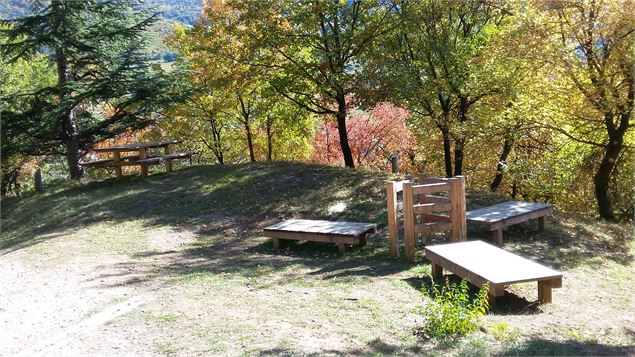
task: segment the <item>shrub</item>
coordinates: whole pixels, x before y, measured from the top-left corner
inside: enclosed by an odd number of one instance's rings
[[[469,287],[467,282],[464,278],[460,283],[452,283],[446,278],[445,285],[441,286],[433,283],[429,291],[424,289],[422,293],[432,299],[430,303],[419,308],[419,313],[425,318],[426,322],[421,332],[430,337],[448,337],[461,336],[476,329],[478,320],[484,315],[489,307],[488,300],[488,286],[486,282],[474,297],[470,299]]]

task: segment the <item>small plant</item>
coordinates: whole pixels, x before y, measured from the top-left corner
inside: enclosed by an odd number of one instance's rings
[[[487,283],[484,284],[474,298],[470,299],[469,289],[467,281],[464,279],[458,284],[452,283],[446,278],[445,285],[441,286],[433,283],[429,291],[422,290],[423,294],[431,298],[432,302],[420,308],[419,313],[426,319],[426,325],[422,328],[422,332],[429,337],[448,337],[461,336],[476,329],[478,320],[484,315],[489,307],[488,300],[488,287]]]

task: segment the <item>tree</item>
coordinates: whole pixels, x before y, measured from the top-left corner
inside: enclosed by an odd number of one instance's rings
[[[350,136],[352,153],[356,166],[360,167],[364,166],[376,169],[387,170],[390,166],[390,158],[393,153],[403,153],[409,156],[414,153],[416,145],[414,136],[405,124],[410,115],[405,109],[399,108],[392,104],[383,102],[376,105],[372,110],[364,111],[358,109],[352,110],[347,125],[347,131]],[[337,128],[331,121],[325,121],[316,132],[314,143],[313,161],[324,164],[332,164],[342,159],[342,152],[337,150],[338,142]]]
[[[79,163],[80,157],[93,143],[116,135],[126,130],[145,127],[154,121],[153,113],[180,98],[180,93],[174,90],[177,84],[160,70],[151,70],[149,61],[144,52],[146,29],[157,19],[157,15],[150,15],[135,2],[126,0],[88,1],[54,0],[35,9],[34,15],[1,22],[10,27],[3,29],[2,54],[11,62],[24,58],[29,58],[38,51],[45,52],[55,70],[58,80],[52,85],[45,85],[32,92],[21,94],[31,102],[27,111],[8,111],[4,109],[2,114],[5,127],[14,135],[28,139],[29,146],[21,148],[28,154],[65,154],[71,179],[79,179],[84,175]],[[103,113],[113,113],[106,117]]]
[[[633,106],[635,95],[635,85],[633,68],[635,68],[635,23],[632,18],[635,8],[635,4],[632,0],[620,1],[578,1],[539,4],[548,17],[539,25],[539,35],[552,41],[544,47],[546,58],[581,96],[582,105],[572,116],[571,124],[564,126],[554,125],[550,127],[572,140],[589,145],[602,151],[601,159],[593,177],[595,195],[600,217],[609,220],[615,220],[611,187],[617,166],[629,144],[625,141],[635,125],[633,119]]]
[[[315,1],[311,2],[275,1],[228,1],[239,14],[232,27],[246,49],[236,60],[257,68],[270,68],[274,74],[270,81],[275,90],[298,106],[318,115],[335,116],[337,123],[339,141],[345,165],[350,168],[355,166],[346,126],[347,114],[352,105],[349,100],[367,74],[364,67],[366,55],[386,32],[390,9],[376,1],[353,0],[349,1]]]
[[[229,4],[223,1],[206,1],[204,11],[196,25],[188,29],[177,27],[169,40],[170,46],[181,54],[181,60],[189,69],[189,80],[203,95],[204,103],[199,101],[199,109],[207,112],[206,117],[223,118],[227,133],[233,133],[235,128],[241,128],[246,145],[249,161],[254,162],[263,156],[270,161],[273,157],[275,135],[280,134],[291,134],[306,135],[291,119],[301,126],[305,126],[310,123],[306,119],[307,115],[290,106],[290,102],[281,97],[270,85],[272,69],[261,66],[253,66],[237,59],[249,57],[251,49],[246,45],[247,38],[242,35],[237,23],[240,13]],[[258,147],[261,142],[260,136],[266,136],[265,150]],[[284,128],[280,128],[280,123],[284,123]],[[259,150],[265,154],[259,156]],[[298,151],[292,149],[290,153]]]
[[[393,83],[389,90],[395,93],[395,100],[403,104],[418,117],[432,120],[442,136],[446,176],[462,175],[465,147],[471,137],[470,130],[478,125],[479,118],[474,114],[475,108],[487,97],[502,94],[512,72],[499,70],[506,64],[503,59],[496,60],[487,56],[489,43],[493,35],[498,32],[502,21],[509,12],[493,3],[474,0],[448,1],[436,0],[420,1],[395,1],[395,8],[398,15],[398,30],[383,43],[380,61],[385,63],[385,71]],[[451,157],[454,150],[454,161]]]

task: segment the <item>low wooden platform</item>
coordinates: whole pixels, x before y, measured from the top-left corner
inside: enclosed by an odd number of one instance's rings
[[[545,303],[552,302],[552,288],[560,288],[562,284],[562,273],[482,241],[462,242],[425,247],[425,257],[432,262],[432,276],[441,277],[445,269],[469,281],[473,284],[480,287],[485,282],[489,282],[489,294],[492,299],[503,295],[505,286],[510,284],[534,281],[538,281],[538,300]]]
[[[468,222],[475,223],[484,224],[488,230],[492,232],[492,239],[499,245],[503,245],[503,228],[534,219],[538,220],[539,229],[544,230],[546,223],[546,217],[553,215],[553,207],[549,205],[539,203],[516,201],[510,201],[466,212],[466,218]]]
[[[344,254],[346,250],[346,245],[351,245],[356,244],[362,246],[366,244],[366,234],[376,232],[376,224],[357,222],[341,222],[317,220],[289,219],[264,228],[264,235],[272,238],[274,247],[278,250],[280,247],[280,240],[301,240],[334,243],[338,246],[339,253]]]

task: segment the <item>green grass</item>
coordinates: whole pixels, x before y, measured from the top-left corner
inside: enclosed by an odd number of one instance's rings
[[[419,291],[430,286],[430,267],[420,251],[416,263],[389,259],[385,231],[371,238],[366,248],[353,248],[342,258],[334,245],[293,241],[276,254],[270,241],[262,235],[262,227],[287,218],[345,219],[386,224],[384,181],[390,177],[384,173],[293,163],[276,162],[227,166],[198,166],[147,177],[127,176],[121,181],[107,179],[63,187],[38,195],[2,200],[0,258],[34,267],[45,277],[54,277],[61,272],[73,280],[73,267],[81,266],[81,276],[75,277],[82,288],[112,289],[114,298],[107,301],[122,301],[139,292],[155,297],[141,307],[108,323],[111,330],[128,332],[137,339],[151,341],[151,353],[171,355],[215,354],[220,355],[546,355],[622,354],[635,344],[635,326],[622,318],[630,313],[634,280],[632,227],[558,215],[547,230],[540,233],[532,223],[515,226],[505,233],[506,249],[564,270],[563,289],[554,289],[554,305],[535,306],[536,284],[515,284],[479,325],[482,330],[454,340],[426,339],[413,333],[422,326],[415,307],[430,303]],[[470,208],[499,201],[504,198],[471,191]],[[469,238],[488,239],[489,233],[478,227],[470,227]],[[329,207],[340,202],[347,204],[344,212],[329,214]],[[90,313],[101,311],[104,306],[91,306]],[[27,288],[36,290],[43,287],[30,283]],[[115,293],[124,288],[126,296]]]

